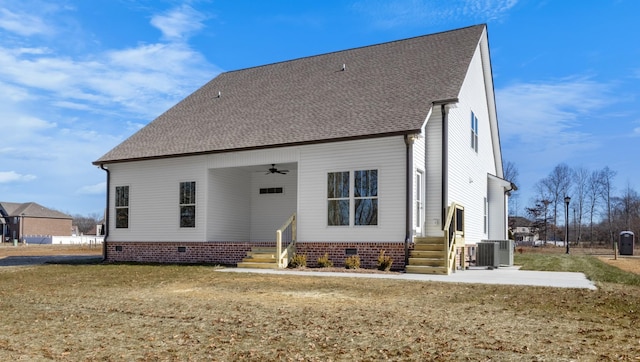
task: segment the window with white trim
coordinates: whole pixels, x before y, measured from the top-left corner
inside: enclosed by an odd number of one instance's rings
[[[354,171],[354,198],[355,204],[354,225],[377,225],[378,207],[378,183],[377,170],[364,170],[360,171]]]
[[[129,186],[116,186],[115,191],[115,227],[118,228],[128,228],[129,214]]]
[[[180,182],[179,193],[179,203],[180,225],[181,228],[191,228],[195,227],[196,205],[196,183],[192,181],[188,182]]]
[[[328,217],[327,221],[329,226],[347,226],[352,225],[361,226],[378,224],[378,170],[357,170],[352,172],[348,171],[328,173],[327,184],[327,213]]]
[[[476,154],[478,151],[478,120],[474,113],[475,112],[471,112],[471,148],[475,150]]]
[[[328,175],[327,185],[328,213],[328,226],[336,226],[349,225],[350,214],[349,216],[350,193],[349,172],[330,172]]]

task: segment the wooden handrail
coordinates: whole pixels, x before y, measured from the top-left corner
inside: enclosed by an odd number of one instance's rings
[[[447,275],[453,270],[455,262],[456,244],[456,240],[458,236],[457,213],[458,209],[464,211],[464,207],[454,202],[449,206],[443,230],[444,231],[445,245],[444,245],[447,264]],[[464,231],[462,231],[460,236],[464,236]]]
[[[295,243],[297,236],[296,219],[296,215],[294,212],[289,218],[276,232],[276,253],[278,265],[279,268],[286,268],[295,250]],[[289,239],[284,241],[288,243],[284,250],[282,250],[283,237],[283,233],[287,232],[289,230]]]

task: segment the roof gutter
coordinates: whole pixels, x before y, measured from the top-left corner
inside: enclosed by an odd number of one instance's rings
[[[150,156],[145,156],[125,158],[107,159],[102,158],[91,163],[99,167],[106,164],[122,163],[129,162],[184,157],[201,155],[220,154],[226,153],[270,149],[276,148],[300,146],[348,141],[361,140],[397,136],[403,136],[409,134],[421,133],[421,128],[398,131],[388,132],[370,135],[352,136],[318,140],[293,142],[267,145],[242,147],[227,149],[223,149],[204,151],[198,151],[181,153]]]
[[[109,211],[110,189],[110,173],[108,169],[104,167],[104,164],[100,164],[99,167],[106,172],[107,178],[106,185],[107,189],[106,196],[106,205],[104,219],[105,219],[105,223],[103,227],[103,232],[104,236],[102,246],[103,244],[103,262],[107,260],[107,248],[106,244],[108,236],[109,230]]]

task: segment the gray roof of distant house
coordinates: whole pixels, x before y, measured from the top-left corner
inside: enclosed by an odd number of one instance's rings
[[[20,203],[4,202],[0,202],[0,209],[4,210],[8,217],[22,216],[36,218],[44,218],[67,219],[73,219],[70,215],[51,209],[45,207],[34,202]]]
[[[234,71],[223,72],[96,161],[95,164],[188,155],[334,141],[408,133],[420,130],[434,102],[457,98],[472,57],[485,29],[485,24],[434,34]]]

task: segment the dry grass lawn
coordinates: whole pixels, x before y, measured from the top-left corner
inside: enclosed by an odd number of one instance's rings
[[[635,360],[640,354],[640,332],[637,328],[640,308],[640,288],[600,283],[598,291],[531,287],[470,285],[445,283],[233,273],[220,273],[212,266],[93,264],[51,265],[0,268],[0,360],[145,361],[280,361],[332,361],[427,360],[570,361]],[[6,252],[5,248],[0,248],[0,258]]]

